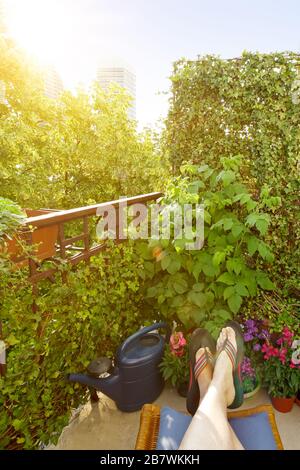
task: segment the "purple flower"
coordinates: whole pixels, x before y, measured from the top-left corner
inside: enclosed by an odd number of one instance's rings
[[[270,339],[270,334],[268,330],[264,329],[263,329],[259,335],[259,337],[258,335],[259,339],[268,340]]]
[[[251,333],[248,332],[244,334],[244,341],[247,342],[251,341],[255,338],[254,337]]]
[[[250,319],[249,319],[245,321],[245,325],[248,329],[255,328],[256,324],[254,320]]]
[[[244,378],[247,377],[255,377],[255,372],[251,364],[251,362],[250,358],[246,357],[245,356],[241,366],[242,377]]]
[[[261,349],[261,345],[257,343],[257,344],[254,345],[253,348],[254,351],[260,351]]]

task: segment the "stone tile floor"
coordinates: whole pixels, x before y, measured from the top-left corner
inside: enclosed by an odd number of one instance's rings
[[[57,446],[51,446],[50,449],[65,450],[129,450],[134,449],[139,426],[140,412],[124,413],[116,409],[114,402],[105,396],[99,393],[100,399],[98,403],[88,403],[78,411],[68,426],[64,429]],[[295,404],[292,411],[286,414],[275,411],[277,425],[280,433],[284,448],[287,450],[300,450],[300,407]],[[161,406],[167,405],[185,413],[185,399],[179,396],[176,389],[166,387],[156,402]],[[240,409],[254,407],[261,404],[265,404],[270,402],[268,395],[264,390],[260,390],[255,396],[246,400]]]

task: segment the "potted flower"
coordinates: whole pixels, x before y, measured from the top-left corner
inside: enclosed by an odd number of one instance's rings
[[[173,331],[173,332],[170,338],[169,345],[165,348],[165,352],[160,366],[164,379],[170,381],[171,383],[177,390],[180,395],[185,397],[188,389],[189,371],[189,364],[187,346],[186,348],[187,343],[185,338],[183,332],[179,331],[180,332]]]
[[[263,342],[270,338],[270,334],[264,321],[251,319],[247,319],[242,324],[245,346],[245,357],[241,367],[241,371],[244,393],[244,398],[249,398],[259,391],[261,385],[260,372],[260,363],[261,357],[257,354],[261,349]]]
[[[244,396],[245,399],[249,398],[253,396],[257,393],[260,388],[260,382],[258,378],[258,375],[252,365],[251,360],[249,357],[245,356],[241,366],[241,374],[243,386]]]
[[[273,342],[269,340],[262,345],[261,351],[264,359],[262,368],[263,376],[263,383],[267,388],[274,408],[282,412],[288,412],[292,409],[294,401],[300,386],[300,372],[299,374],[300,365],[295,362],[293,355],[294,351],[292,347],[294,334],[286,326],[278,338]]]

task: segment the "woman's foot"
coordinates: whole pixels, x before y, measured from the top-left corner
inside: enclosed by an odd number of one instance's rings
[[[217,359],[214,370],[213,379],[223,391],[226,402],[226,407],[230,406],[233,402],[235,397],[235,391],[233,379],[234,358],[233,355],[222,349],[224,345],[226,340],[229,340],[236,352],[237,347],[235,331],[231,327],[227,327],[222,329],[222,330],[217,341]]]
[[[211,360],[206,361],[206,363],[204,367],[201,371],[199,375],[197,376],[197,380],[200,391],[200,402],[203,399],[207,391],[212,380],[213,374],[212,355],[208,347],[204,348],[200,348],[196,353],[196,365],[200,359],[204,356],[209,358]]]

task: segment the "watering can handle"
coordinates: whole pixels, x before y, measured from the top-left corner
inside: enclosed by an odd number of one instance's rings
[[[168,324],[164,322],[160,322],[152,325],[148,327],[143,328],[125,340],[121,346],[119,352],[119,354],[123,354],[130,343],[138,338],[143,336],[148,333],[149,333],[154,330],[156,330],[162,328],[166,329],[166,343],[168,343],[170,339],[171,331],[171,330]]]

